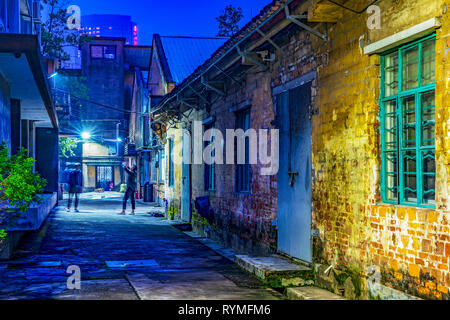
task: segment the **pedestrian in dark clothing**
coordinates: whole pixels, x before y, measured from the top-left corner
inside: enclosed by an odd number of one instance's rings
[[[69,177],[69,195],[67,211],[70,212],[72,202],[72,198],[75,197],[75,212],[79,212],[78,208],[79,200],[79,194],[82,190],[82,174],[80,169],[80,165],[77,165],[75,169],[70,172]]]
[[[123,210],[121,214],[124,215],[126,214],[126,208],[128,199],[131,198],[132,211],[131,215],[135,215],[135,192],[137,188],[137,167],[135,166],[134,165],[131,169],[127,166],[129,165],[125,165],[123,166],[128,175],[127,182],[127,189],[124,196],[123,201]]]

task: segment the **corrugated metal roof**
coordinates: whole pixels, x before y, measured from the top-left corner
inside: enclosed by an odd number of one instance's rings
[[[177,37],[161,36],[161,41],[173,80],[178,84],[180,83],[193,73],[197,68],[209,59],[214,52],[228,40],[227,38],[212,38],[190,37]]]
[[[148,70],[149,68],[149,63],[151,55],[152,50],[150,46],[145,47],[141,46],[125,46],[124,49],[125,58],[125,62],[130,64],[130,65],[134,67],[138,67],[142,70]]]
[[[159,112],[169,100],[173,99],[180,91],[184,90],[186,86],[190,81],[194,81],[200,74],[206,70],[213,64],[225,56],[238,44],[245,39],[268,21],[269,21],[277,15],[282,15],[285,6],[290,5],[291,9],[300,3],[301,3],[307,0],[272,0],[272,2],[262,9],[260,13],[256,16],[236,34],[229,39],[220,47],[201,65],[197,69],[174,88],[170,93],[165,95],[161,101],[155,107],[155,111]]]

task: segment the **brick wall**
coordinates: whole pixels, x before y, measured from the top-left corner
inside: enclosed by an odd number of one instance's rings
[[[380,69],[378,56],[364,55],[360,43],[362,39],[367,43],[376,41],[436,16],[441,16],[443,1],[398,1],[384,0],[377,3],[381,9],[383,27],[379,30],[368,30],[366,24],[367,14],[356,15],[347,13],[344,19],[329,28],[330,41],[315,52],[329,57],[324,65],[318,68],[318,81],[317,96],[313,103],[320,113],[313,117],[313,160],[314,166],[313,207],[313,228],[320,230],[320,237],[314,239],[315,262],[336,263],[338,269],[358,270],[362,279],[363,291],[366,286],[367,267],[374,264],[381,272],[383,285],[426,298],[449,298],[449,204],[449,132],[448,93],[449,64],[445,48],[449,48],[448,13],[444,14],[443,25],[437,32],[436,53],[436,109],[437,205],[436,210],[428,210],[411,207],[380,205],[380,153],[379,116]]]
[[[240,194],[235,192],[235,181],[236,165],[216,165],[216,191],[205,191],[204,180],[204,165],[192,165],[193,184],[192,189],[193,199],[202,196],[208,195],[215,213],[210,230],[211,236],[242,252],[259,253],[273,252],[277,247],[277,230],[273,223],[277,216],[277,176],[264,176],[260,174],[261,164],[251,166],[251,194]],[[297,30],[282,48],[283,56],[271,65],[268,71],[262,72],[259,67],[255,67],[246,72],[242,85],[231,83],[227,90],[227,96],[212,105],[210,112],[195,113],[192,119],[202,120],[212,116],[216,117],[215,128],[225,135],[226,129],[235,129],[236,115],[229,109],[247,102],[251,105],[251,129],[274,129],[272,122],[275,116],[274,100],[272,94],[273,88],[297,78],[303,74],[311,71],[317,66],[311,50],[310,34]]]
[[[284,55],[273,64],[267,73],[255,68],[249,70],[242,85],[228,87],[227,96],[212,104],[210,113],[195,113],[191,119],[202,120],[210,116],[216,116],[216,128],[223,132],[235,126],[235,116],[229,109],[247,100],[251,105],[251,128],[272,128],[275,111],[271,89],[316,69],[317,77],[312,86],[312,108],[319,112],[312,117],[312,133],[313,229],[320,231],[313,239],[313,259],[315,263],[335,264],[337,270],[349,272],[360,280],[362,295],[368,297],[367,283],[368,267],[375,266],[381,273],[381,282],[384,287],[425,298],[448,299],[450,283],[449,270],[450,243],[449,239],[450,149],[450,119],[448,103],[450,70],[448,56],[450,52],[449,13],[443,13],[443,3],[450,5],[448,0],[426,1],[381,0],[377,3],[381,9],[383,27],[379,30],[368,30],[366,23],[368,16],[365,12],[359,15],[346,12],[341,21],[327,25],[329,41],[325,42],[306,32],[298,32],[289,36],[289,43],[283,47]],[[381,204],[380,185],[381,156],[380,152],[379,113],[380,72],[379,56],[363,54],[363,46],[432,18],[443,16],[443,26],[437,30],[436,53],[436,162],[437,170],[436,191],[437,209],[425,209]],[[211,235],[241,251],[268,251],[276,249],[277,238],[276,229],[272,224],[277,214],[277,178],[258,175],[260,166],[252,165],[252,195],[235,194],[234,165],[220,165],[216,167],[216,192],[204,192],[204,166],[192,165],[193,198],[209,195],[216,214],[209,228]]]

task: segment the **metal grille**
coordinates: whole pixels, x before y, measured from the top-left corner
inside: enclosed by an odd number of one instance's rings
[[[114,184],[113,170],[113,166],[97,166],[96,169],[96,187],[98,188],[102,188],[106,189],[112,183]]]

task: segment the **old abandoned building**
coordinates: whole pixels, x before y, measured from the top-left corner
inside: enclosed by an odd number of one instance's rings
[[[242,165],[214,164],[185,164],[171,177],[171,167],[176,167],[171,156],[165,157],[170,185],[187,185],[172,197],[178,198],[169,205],[170,212],[192,223],[195,229],[242,252],[263,254],[277,252],[316,266],[319,274],[332,268],[335,276],[322,284],[339,293],[345,280],[350,281],[354,297],[449,299],[450,282],[449,263],[450,252],[449,217],[450,154],[448,90],[449,69],[448,54],[450,47],[449,36],[448,1],[405,1],[377,0],[381,28],[370,26],[368,9],[372,1],[347,1],[344,5],[326,1],[279,0],[273,2],[220,48],[202,65],[152,107],[153,121],[164,122],[162,140],[171,155],[177,142],[176,154],[182,157],[187,151],[194,159],[195,155],[181,137],[170,131],[179,128],[191,132],[195,121],[201,121],[205,131],[212,129],[210,143],[227,129],[279,129],[279,170],[277,175],[265,176],[260,174],[264,164],[248,164],[250,147],[247,143],[247,163]],[[207,199],[207,214],[197,212],[200,198]],[[370,281],[373,272],[380,274],[381,284]]]

